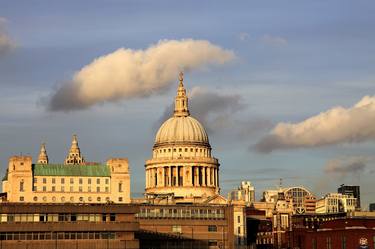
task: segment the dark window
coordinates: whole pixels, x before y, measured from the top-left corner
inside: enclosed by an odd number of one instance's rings
[[[111,213],[110,216],[110,221],[115,221],[116,219],[116,215],[113,213]]]
[[[217,226],[215,225],[209,225],[208,227],[208,231],[211,232],[217,232]]]

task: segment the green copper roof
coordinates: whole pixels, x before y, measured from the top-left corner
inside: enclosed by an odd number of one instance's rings
[[[99,177],[110,177],[111,175],[110,168],[106,165],[74,165],[54,164],[33,164],[33,170],[34,176],[76,176]]]

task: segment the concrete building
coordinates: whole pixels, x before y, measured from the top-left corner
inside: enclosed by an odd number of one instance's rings
[[[348,195],[353,197],[357,199],[356,205],[356,209],[359,210],[361,209],[360,194],[360,186],[348,185],[343,184],[338,188],[337,192],[340,193],[344,195]]]
[[[315,211],[315,197],[313,193],[306,188],[301,186],[295,186],[297,187],[292,187],[282,188],[281,186],[279,190],[274,189],[263,191],[263,197],[262,201],[269,203],[276,203],[280,190],[284,193],[285,201],[289,203],[293,208],[293,213],[303,213],[308,212],[310,213]]]
[[[203,205],[199,204],[191,205],[186,205],[181,204],[177,205],[140,205],[140,212],[136,215],[140,225],[140,231],[138,237],[140,241],[140,247],[145,249],[184,248],[203,248],[212,249],[216,248],[229,249],[234,248],[234,243],[236,240],[234,236],[233,225],[233,207],[226,205]]]
[[[321,199],[316,202],[316,213],[331,213],[350,212],[356,210],[356,203],[357,199],[352,196],[345,195],[337,193],[330,193],[326,195],[325,196],[325,197]]]
[[[229,201],[244,201],[246,205],[250,205],[250,204],[255,202],[255,189],[253,185],[252,185],[250,181],[242,181],[240,186],[236,189],[231,191],[228,195],[229,199]]]
[[[127,158],[111,158],[105,164],[91,163],[86,163],[79,149],[77,138],[74,134],[72,144],[64,164],[50,164],[48,158],[45,144],[42,144],[37,163],[32,163],[32,156],[12,156],[9,160],[8,168],[5,176],[3,179],[3,192],[6,194],[2,201],[15,202],[40,203],[105,203],[109,202],[120,203],[130,203],[130,176],[128,162]]]
[[[207,134],[203,126],[195,118],[191,117],[188,107],[188,98],[183,83],[183,74],[180,72],[178,90],[175,99],[175,106],[173,116],[164,122],[159,129],[156,135],[152,153],[152,158],[146,161],[145,167],[146,183],[145,191],[148,198],[155,198],[172,194],[175,202],[194,203],[204,202],[219,195],[219,160],[212,156],[211,148]]]

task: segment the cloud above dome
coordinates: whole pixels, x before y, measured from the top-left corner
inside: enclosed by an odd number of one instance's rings
[[[336,107],[330,109],[315,116],[309,118],[299,123],[280,123],[275,126],[269,135],[262,138],[255,146],[258,152],[268,153],[274,150],[298,148],[307,148],[346,143],[357,143],[371,140],[375,140],[375,96],[365,96],[360,101],[350,108]]]
[[[243,102],[242,97],[238,94],[223,94],[213,91],[207,89],[202,87],[193,87],[189,93],[189,109],[192,116],[198,119],[210,133],[225,127],[231,127],[234,125],[231,121],[232,115],[246,108],[245,104]],[[174,109],[174,102],[166,107],[162,115],[159,119],[154,126],[157,127],[163,122],[169,118],[172,114]]]
[[[121,48],[109,54],[97,58],[74,74],[73,79],[60,86],[57,90],[53,92],[48,100],[47,106],[50,111],[68,111],[84,109],[99,103],[112,102],[132,98],[145,97],[150,95],[164,92],[176,79],[178,72],[182,70],[187,72],[211,65],[220,65],[228,62],[234,59],[235,55],[232,51],[224,49],[205,40],[201,40],[186,39],[184,40],[162,40],[144,50],[134,50],[126,48]]]

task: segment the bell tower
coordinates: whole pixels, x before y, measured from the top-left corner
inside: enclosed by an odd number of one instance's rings
[[[40,152],[39,154],[37,163],[40,164],[48,164],[49,161],[45,145],[45,143],[42,143],[41,145]]]
[[[64,163],[68,165],[78,164],[82,164],[85,162],[83,157],[81,154],[78,144],[77,136],[75,135],[73,135],[71,147],[67,156]]]

